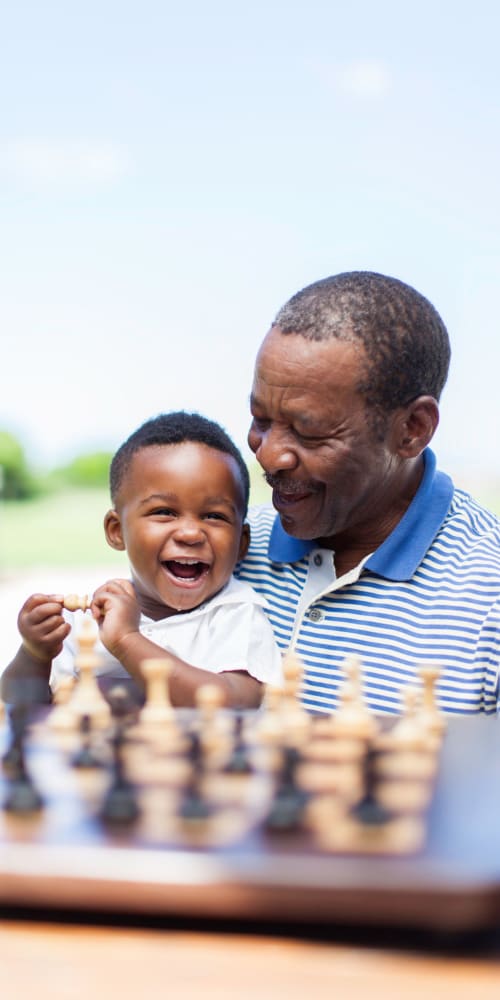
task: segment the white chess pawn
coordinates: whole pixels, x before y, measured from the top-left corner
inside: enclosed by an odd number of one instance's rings
[[[441,673],[440,667],[433,663],[425,663],[419,666],[418,671],[423,684],[423,702],[420,714],[420,718],[422,725],[426,727],[435,735],[441,735],[444,731],[446,725],[444,717],[437,705],[436,686]]]
[[[199,716],[199,728],[200,736],[204,750],[210,754],[224,753],[232,734],[232,722],[230,717],[221,711],[224,704],[224,696],[220,686],[211,683],[207,683],[200,686],[196,692],[196,705]]]
[[[69,702],[76,683],[76,678],[70,674],[61,676],[53,693],[53,706],[48,717],[48,725],[51,729],[58,730],[73,730],[77,725],[77,717]]]
[[[285,652],[283,659],[284,689],[280,704],[277,709],[280,718],[283,737],[290,745],[301,746],[306,742],[309,736],[311,725],[311,717],[301,705],[301,688],[303,672],[303,663],[294,650],[290,649]]]
[[[146,693],[146,701],[139,715],[139,723],[144,724],[162,724],[174,722],[175,712],[170,700],[168,685],[168,679],[172,666],[170,657],[164,656],[160,658],[148,658],[141,662],[141,672],[145,681]]]
[[[387,735],[388,744],[392,747],[396,746],[402,750],[420,750],[429,749],[430,743],[428,730],[421,724],[419,709],[419,691],[412,687],[402,688],[401,697],[403,708],[403,712],[394,726]]]
[[[255,730],[259,740],[264,743],[277,744],[282,741],[283,733],[283,727],[280,711],[284,694],[283,689],[271,685],[267,685],[261,710],[257,713],[255,726]]]

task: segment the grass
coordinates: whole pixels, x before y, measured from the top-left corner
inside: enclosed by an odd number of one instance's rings
[[[32,501],[16,502],[4,502],[0,508],[0,572],[37,566],[97,565],[109,563],[113,555],[105,540],[102,524],[104,515],[109,506],[107,489],[75,489],[54,493]]]
[[[4,502],[0,506],[0,576],[34,567],[109,566],[116,562],[118,574],[126,567],[126,557],[121,553],[116,553],[107,546],[102,526],[104,515],[110,504],[107,489],[86,489],[69,490],[48,495],[36,500],[20,502]],[[251,469],[251,504],[270,502],[270,491],[259,472]],[[490,492],[484,495],[476,494],[479,500],[500,515],[500,493]]]
[[[108,489],[87,488],[67,490],[50,494],[35,500],[19,502],[8,501],[0,504],[0,576],[16,571],[42,566],[109,566],[116,562],[117,568],[126,566],[126,558],[123,554],[114,552],[105,541],[103,527],[103,518],[110,505]],[[251,503],[263,503],[269,500],[270,492],[261,475],[252,476]]]

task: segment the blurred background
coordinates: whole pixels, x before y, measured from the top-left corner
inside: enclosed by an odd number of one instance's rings
[[[20,0],[0,11],[0,309],[2,341],[0,380],[0,665],[12,654],[17,643],[15,619],[22,601],[33,590],[91,591],[105,576],[127,573],[121,555],[106,549],[102,531],[109,455],[139,423],[158,412],[179,407],[199,411],[222,422],[251,462],[246,443],[249,392],[255,353],[277,309],[299,288],[330,273],[366,268],[394,275],[414,285],[434,303],[448,327],[454,356],[435,445],[440,465],[490,507],[500,512],[500,472],[497,459],[500,256],[499,6],[494,2],[360,2],[255,0],[250,6],[224,0],[178,5],[167,0],[67,2]],[[260,475],[252,468],[254,501],[267,496]]]

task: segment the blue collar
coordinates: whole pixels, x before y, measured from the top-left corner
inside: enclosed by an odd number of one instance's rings
[[[365,563],[365,568],[385,578],[396,581],[410,580],[435,537],[449,509],[453,494],[453,484],[449,476],[436,470],[435,454],[428,448],[424,452],[424,474],[419,487],[411,503],[396,527]],[[292,563],[301,559],[319,544],[314,540],[301,540],[288,535],[282,527],[279,516],[275,517],[269,544],[269,557],[272,562]]]

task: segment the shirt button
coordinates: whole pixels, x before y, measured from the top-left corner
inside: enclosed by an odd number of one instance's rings
[[[321,554],[317,553],[314,557],[313,561],[316,566],[321,566],[323,562],[323,558]]]
[[[324,618],[324,613],[318,608],[312,608],[308,613],[308,617],[310,621],[315,622],[321,622]]]

